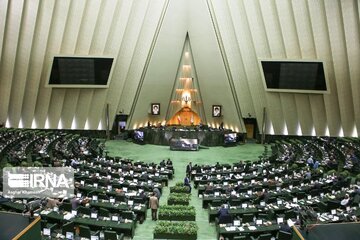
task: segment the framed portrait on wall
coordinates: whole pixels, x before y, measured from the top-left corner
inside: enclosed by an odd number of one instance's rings
[[[212,105],[212,116],[215,117],[221,117],[222,109],[221,105]]]
[[[160,103],[152,103],[151,106],[151,114],[154,115],[160,115]]]

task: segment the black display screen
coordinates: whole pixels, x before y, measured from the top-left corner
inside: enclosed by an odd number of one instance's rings
[[[237,133],[228,133],[224,134],[224,143],[227,144],[232,143],[236,143],[237,141]]]
[[[299,90],[326,91],[327,89],[325,78],[323,63],[321,62],[308,62],[286,61],[261,61],[264,76],[267,88],[270,89],[278,89]]]
[[[143,131],[135,130],[134,133],[134,140],[142,142],[144,141],[144,133]]]
[[[49,81],[49,85],[107,85],[112,65],[114,58],[104,58],[82,57],[54,57]]]

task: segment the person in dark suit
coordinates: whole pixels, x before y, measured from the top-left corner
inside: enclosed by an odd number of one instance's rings
[[[189,188],[189,192],[191,193],[192,188],[190,182],[189,176],[187,174],[184,179],[184,186],[188,186]]]
[[[191,174],[192,168],[192,164],[190,161],[189,163],[186,167],[186,174],[189,175]]]
[[[284,222],[280,224],[280,231],[289,232],[287,233],[292,233],[292,230],[289,225],[285,222]]]
[[[222,204],[221,207],[218,212],[219,224],[222,224],[223,223],[229,218],[230,214],[227,208],[226,209],[224,204]]]

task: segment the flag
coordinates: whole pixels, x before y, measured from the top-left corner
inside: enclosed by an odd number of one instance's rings
[[[179,124],[181,124],[181,118],[179,114],[177,117]]]
[[[194,122],[194,115],[192,113],[190,121],[192,125]]]

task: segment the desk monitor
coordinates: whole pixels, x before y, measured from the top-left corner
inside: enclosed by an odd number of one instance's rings
[[[241,224],[240,220],[234,220],[233,223],[234,226],[240,226],[240,222]]]
[[[117,222],[119,221],[119,217],[117,216],[112,216],[111,220]]]
[[[51,229],[47,228],[44,228],[43,231],[43,235],[46,236],[50,236],[51,234]]]
[[[97,213],[91,213],[91,217],[92,219],[96,219],[97,217]]]
[[[280,224],[284,222],[284,219],[282,218],[277,218],[277,224]]]
[[[256,221],[256,225],[262,225],[263,223],[262,219],[257,219]]]
[[[66,235],[65,236],[67,240],[73,240],[74,238],[74,233],[72,232],[66,232]]]

